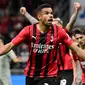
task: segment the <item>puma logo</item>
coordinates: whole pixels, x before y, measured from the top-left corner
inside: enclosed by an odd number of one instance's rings
[[[36,40],[36,37],[34,36],[31,37]]]

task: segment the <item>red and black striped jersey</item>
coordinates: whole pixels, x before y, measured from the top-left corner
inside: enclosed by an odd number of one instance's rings
[[[64,43],[59,43],[59,48],[58,46],[59,53],[58,51],[59,55],[57,65],[58,65],[58,69],[59,71],[68,70],[72,70],[73,68],[72,60],[69,49]],[[67,34],[68,32],[66,28],[65,27],[64,29],[66,32]]]
[[[65,70],[72,70],[73,69],[72,58],[70,54],[69,49],[65,44],[61,43],[59,43],[59,49],[58,47],[59,52],[57,53],[59,53],[58,62],[57,61],[58,68],[60,71]]]
[[[40,77],[53,77],[57,75],[57,73],[58,69],[56,64],[57,54],[57,46],[59,42],[64,43],[69,46],[70,45],[72,44],[72,40],[71,39],[66,33],[63,29],[55,25],[53,25],[50,27],[49,28],[47,32],[43,33],[38,30],[37,25],[38,24],[33,24],[35,25],[26,26],[15,38],[11,41],[14,45],[18,45],[19,44],[25,40],[28,40],[28,43],[30,54],[27,64],[26,68],[25,68],[24,72],[26,76],[33,77],[37,76]]]

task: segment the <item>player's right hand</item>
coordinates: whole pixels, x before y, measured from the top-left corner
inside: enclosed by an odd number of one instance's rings
[[[25,7],[21,7],[20,9],[20,13],[24,15],[26,12],[27,12]]]

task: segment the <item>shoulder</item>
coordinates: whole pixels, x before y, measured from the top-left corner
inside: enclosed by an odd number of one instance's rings
[[[53,24],[54,29],[58,31],[65,31],[63,28],[55,24]]]
[[[33,27],[33,25],[28,25],[24,27],[24,29],[28,29]]]
[[[29,25],[27,26],[26,26],[22,29],[20,33],[26,33],[28,34],[33,30],[33,26],[35,25]]]

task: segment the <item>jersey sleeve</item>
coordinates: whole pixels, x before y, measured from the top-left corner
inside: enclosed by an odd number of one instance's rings
[[[72,40],[70,36],[64,31],[66,30],[63,30],[63,34],[62,32],[64,39],[64,43],[69,46],[71,45],[73,41]]]
[[[26,40],[29,36],[29,26],[26,26],[14,39],[13,38],[11,42],[15,45],[17,45],[21,43],[22,43],[22,41]]]

